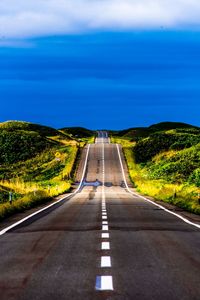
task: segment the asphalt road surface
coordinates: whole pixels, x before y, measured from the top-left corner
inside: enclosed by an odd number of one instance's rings
[[[97,299],[136,300],[158,300],[187,300],[200,299],[200,229],[192,225],[145,200],[130,193],[131,188],[121,148],[114,144],[110,144],[107,133],[102,131],[98,135],[96,143],[86,147],[83,152],[77,175],[77,181],[81,181],[83,169],[86,165],[86,171],[81,188],[77,193],[33,217],[0,236],[0,300],[6,300],[48,300],[91,300]],[[88,154],[87,166],[85,161]],[[124,171],[123,175],[122,164]]]

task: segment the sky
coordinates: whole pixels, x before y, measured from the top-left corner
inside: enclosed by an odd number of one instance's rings
[[[110,129],[120,129],[138,126],[146,126],[163,121],[180,121],[200,126],[200,2],[195,0],[126,0],[122,1],[114,0],[28,0],[1,0],[0,9],[0,122],[8,120],[23,120],[59,128],[67,126],[81,126],[93,129],[105,128]]]

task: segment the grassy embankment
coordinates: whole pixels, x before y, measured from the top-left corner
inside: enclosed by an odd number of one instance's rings
[[[159,200],[173,204],[188,211],[200,214],[200,206],[198,201],[200,189],[200,129],[195,127],[177,123],[162,123],[146,128],[138,128],[120,132],[115,132],[112,137],[112,142],[121,144],[123,149],[129,170],[130,177],[138,192],[152,197]]]
[[[16,212],[22,211],[37,205],[51,200],[52,198],[69,190],[73,181],[78,156],[81,148],[88,142],[92,142],[93,138],[93,131],[84,136],[84,129],[82,129],[82,135],[78,139],[74,136],[76,132],[75,130],[71,133],[65,129],[59,130],[35,124],[24,122],[17,122],[11,121],[9,122],[0,123],[0,219],[4,218]],[[9,194],[12,193],[12,205],[9,201]]]

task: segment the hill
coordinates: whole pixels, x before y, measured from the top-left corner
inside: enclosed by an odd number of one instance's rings
[[[63,139],[68,142],[73,139],[70,137],[57,130],[50,127],[32,123],[19,121],[8,121],[6,122],[0,123],[0,164],[11,164],[31,158],[37,155],[46,149],[49,149],[55,146],[55,144],[59,144],[59,140]]]
[[[110,133],[114,136],[119,136],[119,137],[131,139],[132,141],[136,141],[141,138],[147,137],[152,134],[160,131],[164,132],[175,129],[176,130],[180,132],[189,132],[200,133],[200,128],[189,124],[177,122],[161,122],[161,123],[150,125],[152,126],[146,127],[139,127],[126,129],[118,131],[114,131]]]
[[[7,121],[0,124],[0,219],[16,211],[20,211],[45,201],[49,201],[52,197],[63,193],[69,190],[73,179],[76,162],[80,147],[83,147],[89,134],[89,131],[81,129],[81,137],[77,142],[75,128],[73,131],[75,137],[69,135],[67,131],[61,131],[50,127],[32,123],[19,121]],[[12,205],[8,203],[10,191],[12,194]],[[80,130],[76,130],[79,134]]]
[[[122,143],[127,162],[129,167],[130,175],[134,183],[138,190],[157,199],[174,203],[191,211],[200,213],[200,209],[198,201],[198,196],[200,185],[200,128],[198,127],[183,123],[163,122],[164,123],[155,124],[146,128],[133,128],[119,132],[118,136],[114,134],[112,138],[113,142]]]
[[[74,138],[84,138],[91,137],[95,135],[95,132],[91,130],[81,127],[64,127],[66,128],[61,128],[60,131],[65,133]]]
[[[180,129],[178,128],[185,129],[200,129],[197,127],[186,123],[176,122],[159,122],[161,123],[154,124],[148,127],[148,128],[150,132],[165,131],[173,129]]]
[[[53,128],[46,126],[38,124],[30,123],[31,122],[17,121],[5,121],[7,122],[0,123],[0,131],[4,130],[12,132],[17,131],[22,131],[20,130],[27,131],[31,131],[36,132],[42,136],[43,136],[47,137],[59,135],[60,133],[59,131]]]

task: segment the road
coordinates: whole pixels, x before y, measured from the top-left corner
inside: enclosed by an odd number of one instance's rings
[[[144,300],[148,299],[175,300],[200,300],[200,230],[196,227],[143,199],[136,195],[129,193],[132,189],[129,181],[125,162],[120,147],[110,142],[106,132],[100,131],[96,139],[96,143],[86,147],[82,154],[82,158],[77,173],[77,181],[81,181],[84,165],[87,169],[81,187],[77,193],[29,219],[0,236],[0,300],[70,300],[74,299],[81,300],[107,299],[120,300]],[[124,175],[122,169],[123,164]]]

